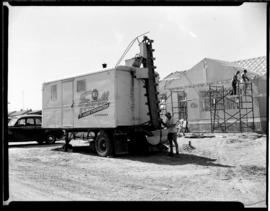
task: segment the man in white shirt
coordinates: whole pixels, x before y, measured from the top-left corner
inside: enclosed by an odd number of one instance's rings
[[[187,127],[186,120],[182,119],[179,120],[178,129],[178,135],[181,136],[183,136],[181,135],[185,136],[186,128]],[[181,134],[182,132],[182,135]]]
[[[165,114],[166,118],[167,118],[165,124],[163,121],[162,123],[164,126],[168,128],[168,134],[167,138],[169,142],[170,146],[170,153],[168,154],[173,155],[173,143],[174,143],[176,150],[176,154],[179,154],[179,152],[177,140],[177,133],[176,122],[169,112],[168,112]]]

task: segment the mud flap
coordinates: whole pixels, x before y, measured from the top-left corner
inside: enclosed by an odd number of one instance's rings
[[[128,152],[128,145],[126,133],[125,135],[115,134],[113,140],[114,138],[114,152],[116,155],[123,154],[127,154]]]

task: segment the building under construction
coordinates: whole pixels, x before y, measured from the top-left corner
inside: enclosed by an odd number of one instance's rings
[[[228,62],[214,59],[206,58],[202,60],[190,69],[183,71],[177,71],[169,75],[159,82],[161,109],[161,113],[170,112],[178,119],[186,119],[188,123],[188,127],[191,132],[199,131],[204,132],[232,132],[261,131],[266,132],[267,128],[267,115],[266,70],[266,57],[259,57],[250,59],[232,62]],[[251,79],[249,84],[239,84],[236,95],[231,95],[231,83],[233,75],[238,71],[242,72],[245,68],[248,72],[248,77]]]

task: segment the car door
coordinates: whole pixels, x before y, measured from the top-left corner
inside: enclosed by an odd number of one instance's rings
[[[9,128],[11,132],[12,136],[12,141],[23,141],[24,139],[24,129],[26,125],[26,118],[22,117],[24,118],[19,118],[17,121],[14,125],[15,126],[13,126]]]
[[[35,138],[38,138],[39,139],[43,137],[44,135],[44,130],[43,130],[41,125],[42,125],[41,117],[35,117],[35,129],[34,134],[35,132]]]
[[[36,139],[36,135],[35,126],[36,128],[35,124],[35,120],[34,117],[27,117],[26,120],[26,127],[25,125],[23,136],[24,134],[24,140],[34,140]]]

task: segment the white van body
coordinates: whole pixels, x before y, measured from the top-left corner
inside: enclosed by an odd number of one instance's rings
[[[49,128],[115,128],[119,126],[133,126],[142,124],[150,120],[148,113],[149,111],[147,103],[146,90],[144,84],[143,78],[147,78],[148,73],[146,68],[136,68],[128,66],[117,66],[116,68],[104,70],[97,72],[56,81],[48,82],[44,83],[42,91],[43,98],[42,107],[42,127]]]

